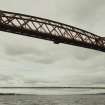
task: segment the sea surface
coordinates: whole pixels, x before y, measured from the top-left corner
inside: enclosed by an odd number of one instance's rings
[[[0,105],[105,105],[105,95],[91,95],[93,94],[89,95],[90,94],[86,95],[87,94],[82,95],[78,95],[74,94],[76,95],[0,95]]]
[[[0,94],[0,105],[105,105],[105,89],[67,89],[69,88],[63,89],[56,88],[54,89],[50,88],[50,89],[45,88],[43,89],[44,88],[27,89],[21,88],[23,89],[16,88],[18,89],[12,88],[14,89],[0,89],[0,92],[3,94]],[[10,94],[7,93],[12,93]]]

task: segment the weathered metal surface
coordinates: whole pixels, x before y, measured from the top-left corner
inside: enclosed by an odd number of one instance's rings
[[[0,31],[2,31],[14,33],[27,36],[43,39],[53,41],[57,44],[60,43],[68,44],[83,47],[93,49],[105,52],[105,38],[99,36],[94,34],[78,28],[68,25],[61,23],[46,19],[33,16],[26,15],[17,13],[9,12],[0,10]]]

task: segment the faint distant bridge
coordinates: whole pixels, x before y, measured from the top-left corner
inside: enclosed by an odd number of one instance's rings
[[[68,25],[61,23],[46,19],[33,16],[26,15],[18,13],[9,12],[0,10],[0,31],[3,31],[18,34],[33,37],[48,40],[52,41],[57,44],[62,43],[72,45],[88,48],[97,50],[105,52],[105,38],[96,35],[87,31],[77,28],[73,26]]]

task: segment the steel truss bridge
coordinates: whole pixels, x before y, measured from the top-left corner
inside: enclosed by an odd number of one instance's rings
[[[16,13],[5,11],[0,10],[0,31],[3,31],[18,34],[31,37],[43,39],[52,41],[57,44],[62,43],[72,45],[78,46],[86,48],[93,49],[105,52],[105,38],[102,37],[89,32],[75,27],[73,26],[68,25],[54,21],[46,19],[33,16],[21,14],[20,13]]]

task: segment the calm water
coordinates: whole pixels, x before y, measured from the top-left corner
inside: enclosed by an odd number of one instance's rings
[[[105,93],[105,89],[78,89],[62,88],[53,88],[55,89],[51,88],[50,89],[48,88],[30,88],[32,89],[16,88],[18,89],[14,88],[10,89],[11,88],[5,89],[6,88],[2,89],[0,87],[0,92],[3,93],[19,93],[17,96],[16,94],[14,95],[0,95],[0,105],[105,105],[105,95],[100,93]],[[23,95],[19,95],[20,94],[25,94]],[[101,94],[98,94],[99,93]]]
[[[105,105],[105,95],[78,95],[74,94],[76,95],[0,95],[0,105]]]

